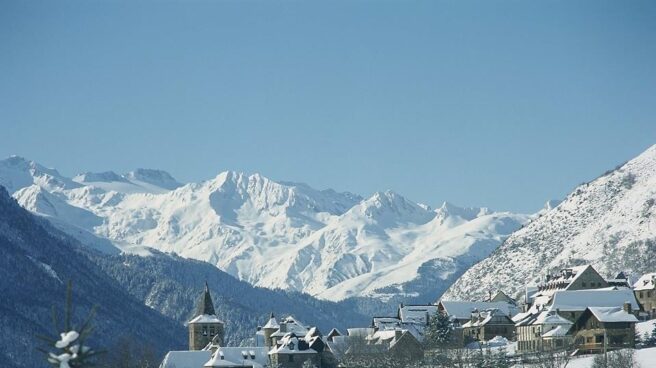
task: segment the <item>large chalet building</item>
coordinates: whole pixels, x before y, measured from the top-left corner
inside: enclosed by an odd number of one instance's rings
[[[635,324],[642,312],[643,306],[636,297],[636,292],[629,287],[628,279],[622,272],[610,280],[606,280],[590,265],[564,269],[556,274],[547,276],[545,282],[530,291],[526,298],[528,302],[524,307],[525,311],[512,318],[515,323],[518,346],[518,352],[523,353],[550,350],[568,349],[578,353],[598,352],[600,346],[604,349],[609,350],[633,346]]]

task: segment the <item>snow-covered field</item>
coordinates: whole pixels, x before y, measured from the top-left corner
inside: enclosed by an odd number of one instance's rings
[[[635,350],[636,354],[635,356],[640,368],[652,368],[656,367],[656,348],[648,348],[646,349],[641,349]],[[594,356],[586,356],[572,359],[567,366],[567,368],[590,368],[593,366],[593,362]]]
[[[529,216],[503,212],[494,212],[486,208],[460,208],[446,203],[436,210],[411,201],[392,191],[378,192],[366,199],[351,193],[314,189],[304,184],[275,181],[258,174],[224,172],[205,182],[181,184],[165,171],[139,169],[123,175],[112,172],[86,173],[68,179],[57,171],[19,157],[12,157],[0,162],[0,183],[27,209],[48,218],[58,227],[86,244],[108,252],[122,250],[147,256],[149,247],[208,262],[237,277],[258,286],[304,291],[325,299],[340,300],[347,297],[366,295],[386,299],[392,296],[417,297],[428,291],[424,301],[431,301],[467,268],[492,253],[506,237],[529,220]]]

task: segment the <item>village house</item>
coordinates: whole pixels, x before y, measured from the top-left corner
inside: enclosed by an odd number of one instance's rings
[[[480,311],[476,310],[471,313],[470,320],[462,325],[462,332],[465,344],[472,341],[486,341],[498,336],[504,337],[510,340],[514,338],[515,330],[515,324],[508,315],[498,309],[488,309]]]
[[[421,343],[424,339],[424,333],[431,319],[438,311],[437,305],[408,305],[400,304],[397,310],[397,315],[393,317],[373,317],[371,327],[376,331],[406,331],[413,335],[415,339]]]
[[[633,313],[630,303],[626,303],[621,307],[590,307],[585,310],[572,327],[571,333],[574,337],[574,343],[578,353],[600,353],[604,351],[615,350],[625,348],[634,348],[635,329],[635,325],[638,321]]]
[[[470,321],[472,312],[481,310],[496,309],[511,318],[516,315],[519,311],[518,307],[512,303],[504,302],[480,302],[458,301],[450,301],[440,300],[437,305],[439,311],[451,317],[456,327],[460,327],[464,324]]]
[[[569,320],[559,315],[557,311],[546,311],[531,316],[522,320],[516,324],[517,350],[522,352],[531,351],[560,350],[566,348],[571,345],[571,338],[568,334],[573,323]]]
[[[519,312],[518,307],[511,303],[503,301],[497,302],[480,302],[458,301],[451,301],[441,300],[437,303],[438,311],[441,313],[449,316],[452,321],[454,326],[453,337],[453,343],[459,346],[463,346],[471,338],[465,336],[465,331],[463,326],[471,321],[473,312],[489,310],[494,310],[511,318]],[[470,328],[467,332],[470,334],[474,331]]]
[[[633,286],[635,295],[639,302],[643,311],[647,313],[650,319],[656,318],[656,273],[649,273],[642,276]]]
[[[406,329],[398,328],[380,330],[374,327],[367,328],[348,328],[346,336],[336,335],[327,343],[332,351],[336,354],[337,358],[342,359],[350,355],[356,356],[359,355],[363,356],[372,355],[385,356],[393,359],[406,360],[414,360],[423,358],[423,348],[422,344],[415,336],[415,335]]]

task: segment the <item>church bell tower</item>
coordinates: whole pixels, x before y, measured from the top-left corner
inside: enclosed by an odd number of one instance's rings
[[[220,346],[224,345],[224,323],[220,320],[216,314],[207,282],[206,281],[204,290],[198,302],[195,315],[188,323],[189,337],[189,350],[203,350],[212,340]]]

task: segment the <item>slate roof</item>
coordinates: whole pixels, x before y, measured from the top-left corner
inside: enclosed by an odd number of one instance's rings
[[[204,368],[217,367],[249,367],[260,368],[265,366],[268,361],[267,350],[263,347],[219,347],[212,356],[203,366]]]
[[[589,309],[598,321],[605,323],[626,322],[631,322],[635,323],[638,322],[637,318],[632,314],[625,312],[622,307],[589,307]]]
[[[506,302],[479,302],[457,301],[440,301],[440,303],[444,308],[447,314],[458,319],[471,319],[471,313],[475,310],[479,310],[496,309],[510,317],[514,316],[518,311],[518,307]]]
[[[159,367],[162,368],[200,368],[211,358],[211,351],[199,350],[201,351],[168,351]]]
[[[634,290],[638,291],[643,290],[651,290],[656,289],[656,273],[648,273],[640,277],[637,282],[633,284]]]
[[[639,306],[632,290],[628,289],[590,289],[586,290],[566,291],[558,291],[554,293],[553,300],[549,306],[549,310],[574,311],[582,311],[589,307],[620,307],[626,302],[630,302],[633,310],[639,310]]]
[[[195,315],[216,315],[216,314],[208,285],[206,281],[204,291],[197,305],[196,311]]]

